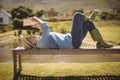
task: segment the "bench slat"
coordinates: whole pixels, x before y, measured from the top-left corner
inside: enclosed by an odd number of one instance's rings
[[[59,54],[63,55],[72,54],[117,54],[115,53],[119,54],[120,53],[120,49],[23,49],[21,50],[13,50],[12,49],[13,53],[20,54],[34,54],[47,55]]]

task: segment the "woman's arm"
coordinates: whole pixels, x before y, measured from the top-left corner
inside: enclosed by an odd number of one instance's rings
[[[32,17],[31,20],[34,21],[35,21],[40,24],[40,26],[36,25],[31,25],[31,27],[36,28],[40,30],[41,28],[41,24],[44,23],[46,23],[40,19],[39,18],[35,16],[36,17]]]

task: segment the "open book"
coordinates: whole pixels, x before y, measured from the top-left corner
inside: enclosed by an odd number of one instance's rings
[[[33,20],[30,18],[24,18],[23,21],[23,26],[28,26],[35,25],[39,25],[39,23],[38,22]]]

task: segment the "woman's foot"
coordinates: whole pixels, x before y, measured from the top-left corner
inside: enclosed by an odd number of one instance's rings
[[[91,36],[95,42],[96,40],[97,42],[96,47],[99,48],[109,48],[113,47],[113,45],[107,44],[103,39],[101,35],[98,30],[99,29],[94,29],[90,31]]]
[[[98,42],[96,45],[96,46],[98,49],[103,48],[110,48],[114,46],[109,44],[108,44],[103,41],[102,42]]]

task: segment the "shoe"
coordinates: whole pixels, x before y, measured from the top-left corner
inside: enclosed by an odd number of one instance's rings
[[[96,16],[96,12],[92,12],[88,18],[92,21],[94,21]]]
[[[97,41],[96,47],[99,48],[109,48],[113,47],[113,45],[107,44],[103,39],[99,31],[97,30],[99,29],[93,29],[95,30],[91,30],[90,33],[90,34],[94,41]]]

